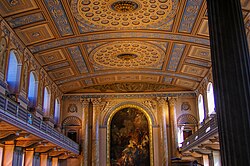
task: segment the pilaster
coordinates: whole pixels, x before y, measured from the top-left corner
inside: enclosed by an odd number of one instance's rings
[[[89,156],[88,152],[89,146],[88,147],[89,141],[89,104],[90,100],[88,99],[84,99],[81,101],[82,105],[82,154],[83,158],[82,159],[82,164],[80,165],[84,166],[88,166],[89,162],[88,161]]]
[[[166,102],[166,98],[157,98],[158,105],[159,111],[158,117],[160,122],[160,141],[162,145],[160,149],[162,156],[162,165],[169,165],[171,164],[171,160],[169,150],[169,140],[167,127],[170,125],[168,125],[169,121],[169,116],[166,114],[169,114],[168,107],[168,103]]]

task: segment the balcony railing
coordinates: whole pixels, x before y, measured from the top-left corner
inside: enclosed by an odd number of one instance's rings
[[[72,140],[56,130],[52,127],[43,121],[39,118],[29,112],[22,107],[16,102],[9,98],[0,94],[0,119],[1,119],[7,122],[28,132],[42,138],[47,140],[59,146],[76,154],[79,154],[79,144],[78,144]]]
[[[199,145],[200,144],[204,141],[208,139],[212,136],[218,133],[217,119],[215,115],[213,118],[206,123],[193,134],[186,139],[185,140],[182,144],[182,151],[184,152],[191,149],[192,148]]]

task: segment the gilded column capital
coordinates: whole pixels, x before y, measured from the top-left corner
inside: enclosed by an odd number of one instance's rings
[[[161,105],[167,104],[166,100],[167,101],[166,99],[168,98],[163,97],[157,97],[156,100],[160,106]]]
[[[100,106],[101,104],[101,98],[91,98],[91,101],[94,107],[96,106]]]
[[[176,97],[169,97],[168,100],[170,106],[175,106],[177,99]]]
[[[82,100],[81,98],[81,103],[83,107],[89,106],[88,105],[90,101],[90,99],[88,98],[83,98]]]

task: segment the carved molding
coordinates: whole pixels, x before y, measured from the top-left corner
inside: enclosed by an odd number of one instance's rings
[[[89,89],[88,88],[92,89],[99,90],[102,92],[106,92],[107,90],[111,90],[117,92],[135,92],[152,91],[159,91],[161,89],[166,89],[175,87],[171,85],[157,84],[141,82],[129,82],[127,83],[115,83],[113,84],[97,85],[83,88],[85,89]]]
[[[62,123],[62,126],[81,126],[82,122],[81,119],[75,116],[70,116],[66,118],[65,118]]]
[[[182,114],[184,115],[180,115],[177,120],[177,124],[179,125],[184,124],[193,124],[197,125],[198,123],[197,119],[192,115],[190,114]]]

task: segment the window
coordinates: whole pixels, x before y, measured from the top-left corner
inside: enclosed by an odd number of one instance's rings
[[[213,86],[211,82],[210,82],[207,87],[207,95],[208,109],[208,115],[212,115],[210,114],[214,113],[215,109],[214,97]]]
[[[202,123],[205,117],[204,116],[204,107],[203,96],[200,94],[198,98],[198,104],[199,118],[199,122]]]
[[[50,96],[48,87],[45,87],[44,89],[44,93],[43,108],[43,112],[45,113],[49,113],[50,105]]]
[[[60,110],[60,106],[59,99],[56,99],[55,102],[54,115],[54,119],[56,123],[59,123]]]
[[[31,72],[30,75],[29,82],[28,97],[30,104],[31,107],[34,107],[36,105],[37,91],[37,85],[38,85],[36,81],[35,76],[33,72]]]
[[[16,92],[18,88],[19,82],[20,71],[21,71],[18,66],[18,61],[16,56],[13,50],[11,50],[10,53],[8,67],[7,77],[7,81],[9,88],[10,91],[12,92]]]

